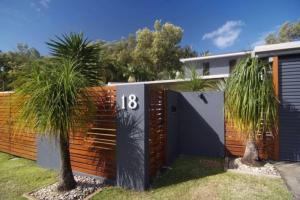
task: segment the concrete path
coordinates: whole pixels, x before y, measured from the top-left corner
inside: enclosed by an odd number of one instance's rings
[[[275,166],[279,172],[281,176],[284,180],[287,186],[294,196],[294,197],[296,200],[300,200],[300,162],[279,162],[275,164]]]

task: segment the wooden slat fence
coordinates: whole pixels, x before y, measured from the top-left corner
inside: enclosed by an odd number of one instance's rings
[[[0,151],[2,151],[14,155],[22,157],[33,160],[36,160],[37,149],[36,144],[36,134],[27,130],[22,130],[15,124],[18,124],[14,115],[18,114],[18,110],[17,106],[11,106],[11,100],[13,93],[9,92],[0,93]]]
[[[246,140],[242,136],[243,134],[235,130],[234,125],[233,123],[227,120],[225,123],[225,152],[227,156],[243,156],[245,150],[245,146]],[[261,133],[257,138],[257,142],[259,154],[259,158],[262,159],[275,159],[274,156],[274,143],[275,139],[273,135],[269,133]]]
[[[73,170],[82,172],[98,176],[106,177],[114,180],[116,173],[116,104],[116,88],[111,86],[108,87],[100,87],[92,88],[93,90],[90,97],[96,101],[97,109],[92,117],[92,121],[91,128],[86,132],[76,131],[70,138],[70,149],[72,166]]]
[[[151,178],[155,177],[160,168],[165,164],[166,160],[166,154],[167,132],[167,116],[166,95],[166,91],[163,87],[159,87],[155,85],[151,85],[150,88],[150,117],[149,129],[150,129],[149,133],[149,137],[150,167],[149,166],[150,172],[150,176]]]
[[[96,102],[97,107],[88,129],[83,129],[79,127],[75,132],[70,135],[70,149],[72,168],[76,171],[109,178],[114,180],[116,173],[116,160],[115,156],[116,152],[116,88],[112,86],[107,87],[99,87],[89,88],[90,92],[90,98]],[[6,92],[4,93],[0,93],[0,151],[33,160],[37,160],[37,155],[36,134],[31,132],[23,132],[25,131],[14,127],[16,123],[14,115],[17,114],[17,109],[13,108],[11,104],[11,97],[13,93]]]

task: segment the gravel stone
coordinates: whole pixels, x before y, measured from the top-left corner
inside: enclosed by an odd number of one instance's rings
[[[40,189],[37,191],[28,194],[35,198],[41,200],[81,200],[83,199],[97,190],[105,186],[103,180],[94,178],[93,177],[79,176],[74,176],[75,180],[77,183],[77,187],[74,189],[70,191],[64,192],[58,192],[57,190],[58,182]]]
[[[262,166],[260,167],[255,167],[246,165],[241,162],[241,158],[237,158],[233,159],[229,159],[228,169],[234,169],[240,171],[252,173],[257,174],[267,175],[280,176],[279,172],[276,169],[272,163],[268,161],[264,162]]]

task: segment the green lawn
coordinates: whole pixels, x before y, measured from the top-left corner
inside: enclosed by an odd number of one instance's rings
[[[224,172],[222,169],[222,164],[220,160],[206,159],[200,159],[196,157],[181,156],[174,164],[172,169],[159,178],[153,183],[153,187],[150,191],[141,193],[134,192],[115,187],[106,188],[95,196],[92,200],[112,199],[116,200],[120,199],[124,200],[128,199],[164,199],[187,200],[195,200],[202,199],[206,200],[211,199],[241,199],[245,200],[250,199],[268,199],[272,200],[281,199],[292,199],[292,197],[281,179],[277,178],[272,178],[260,177],[252,175],[239,174],[230,172]]]
[[[55,182],[57,174],[52,171],[44,169],[36,166],[35,162],[28,160],[14,157],[4,153],[0,153],[0,200],[21,199],[26,199],[21,197],[23,193],[29,192],[36,188],[37,188],[50,183]]]
[[[112,199],[116,200],[121,199],[174,199],[178,200],[209,199],[268,199],[272,200],[281,199],[293,199],[281,179],[277,179],[225,172],[222,169],[222,164],[221,160],[209,159],[202,159],[195,157],[182,156],[176,161],[172,167],[173,169],[166,172],[153,183],[153,187],[150,191],[139,193],[115,187],[110,187],[106,188],[95,196],[93,200]],[[55,182],[57,174],[53,171],[40,168],[32,161],[15,157],[0,153],[0,199],[6,200],[11,199],[22,199],[21,195],[34,189],[50,183]]]

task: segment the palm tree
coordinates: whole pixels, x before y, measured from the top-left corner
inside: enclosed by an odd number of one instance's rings
[[[188,81],[188,86],[191,91],[205,91],[210,90],[214,88],[215,88],[215,83],[213,81],[209,80],[202,79],[197,72],[195,67],[192,67],[190,71],[191,74],[191,78],[189,82]]]
[[[47,64],[35,63],[31,68],[31,72],[21,76],[17,79],[15,83],[17,87],[16,92],[16,96],[19,102],[21,98],[20,115],[22,120],[28,127],[28,124],[33,125],[38,131],[59,139],[61,165],[60,170],[60,182],[58,188],[59,191],[70,190],[76,187],[76,184],[71,167],[69,145],[69,137],[73,130],[80,123],[84,123],[92,109],[92,103],[88,97],[89,90],[84,88],[98,84],[99,79],[99,75],[97,71],[98,50],[96,46],[82,36],[84,34],[76,34],[72,33],[55,39],[47,43],[50,48],[53,59],[51,63]]]
[[[258,151],[256,141],[256,135],[262,131],[271,131],[276,121],[277,109],[277,100],[274,93],[271,69],[270,65],[256,58],[247,57],[238,63],[232,75],[227,79],[225,94],[226,98],[225,105],[227,118],[232,121],[237,130],[245,133],[245,137],[247,138],[246,148],[242,160],[243,163],[251,165],[258,164]]]

